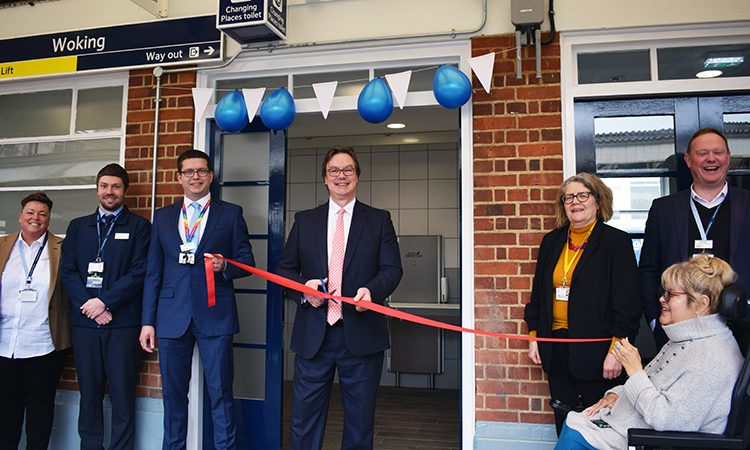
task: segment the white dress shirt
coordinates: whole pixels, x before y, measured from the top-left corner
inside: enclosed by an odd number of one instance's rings
[[[692,184],[690,189],[691,191],[691,198],[699,204],[709,209],[711,209],[722,203],[726,197],[728,193],[728,184],[726,181],[722,190],[714,199],[710,200],[705,199],[699,196],[695,191]]]
[[[44,241],[45,235],[28,246],[18,233],[19,237],[12,249],[2,275],[2,285],[0,301],[0,356],[7,358],[28,358],[45,355],[55,350],[50,333],[48,312],[49,304],[50,282],[49,245],[45,246],[33,273],[30,288],[36,291],[36,302],[20,302],[19,291],[26,288],[26,273],[21,257],[26,260],[26,267],[30,269],[36,256]]]
[[[342,208],[331,199],[329,199],[329,206],[327,226],[327,249],[328,259],[330,262],[332,251],[333,240],[338,212]],[[356,202],[356,198],[343,207],[345,211],[344,218],[344,248],[346,249],[352,218],[354,206]]]

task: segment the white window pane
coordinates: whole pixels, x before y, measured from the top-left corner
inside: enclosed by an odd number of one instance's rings
[[[604,183],[613,191],[613,216],[607,224],[631,233],[642,233],[645,229],[645,224],[652,201],[667,194],[667,179],[658,177],[632,177],[630,178],[603,178]]]
[[[44,191],[53,203],[50,220],[49,230],[56,234],[64,234],[71,220],[77,217],[93,213],[97,205],[96,190],[92,188],[83,190],[53,191]],[[7,234],[19,230],[18,218],[21,210],[20,200],[35,191],[6,191],[0,193],[0,234]]]
[[[595,118],[594,125],[596,144],[596,167],[597,173],[620,173],[636,170],[640,172],[664,172],[676,170],[675,153],[675,136],[674,117],[670,115],[654,115],[652,116],[624,117],[603,117]]]
[[[96,175],[105,164],[119,161],[120,140],[116,138],[61,142],[47,142],[0,145],[0,186],[54,186],[94,184]]]
[[[0,120],[0,138],[34,137],[36,136],[65,135],[69,134],[72,99],[72,90],[60,90],[40,92],[5,95],[0,96]]]
[[[103,130],[120,129],[122,121],[122,112],[123,90],[122,86],[80,90],[78,93],[78,102],[76,120],[76,133],[95,131],[93,130]]]

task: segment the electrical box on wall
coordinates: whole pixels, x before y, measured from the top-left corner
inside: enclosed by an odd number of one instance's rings
[[[217,15],[217,29],[231,37],[240,44],[245,44],[286,40],[286,30],[287,0],[218,0],[219,5]]]
[[[513,24],[518,27],[533,26],[540,26],[544,21],[545,11],[544,0],[511,0],[511,19]]]

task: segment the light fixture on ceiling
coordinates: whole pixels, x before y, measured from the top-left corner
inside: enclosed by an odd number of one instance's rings
[[[403,142],[408,144],[421,142],[420,141],[418,138],[413,137],[403,138]]]
[[[720,56],[711,56],[707,57],[704,61],[704,69],[717,69],[731,67],[735,67],[743,64],[744,60],[744,56],[740,55],[724,55]]]
[[[720,76],[723,72],[720,70],[705,70],[697,73],[696,72],[696,77],[704,79],[709,78],[714,78]]]
[[[407,126],[403,123],[389,123],[388,125],[387,123],[387,128],[394,129],[402,129],[406,127]]]

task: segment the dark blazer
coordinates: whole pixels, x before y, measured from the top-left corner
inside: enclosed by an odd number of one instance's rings
[[[147,220],[130,212],[126,205],[117,218],[102,253],[102,260],[104,264],[103,285],[101,289],[86,288],[86,279],[88,275],[88,264],[96,259],[99,242],[97,221],[99,216],[98,210],[90,215],[76,218],[69,224],[62,247],[61,269],[64,286],[72,304],[71,321],[72,326],[99,328],[95,321],[80,314],[80,307],[91,298],[97,297],[103,301],[114,318],[106,327],[114,328],[125,327],[136,327],[141,325],[142,294],[151,225]]]
[[[212,197],[207,222],[196,253],[196,265],[179,264],[178,259],[182,242],[178,229],[182,200],[156,211],[152,228],[144,287],[142,324],[155,326],[157,337],[178,338],[184,334],[192,320],[201,334],[208,336],[232,335],[239,331],[238,316],[232,279],[249,275],[243,270],[229,264],[225,271],[215,276],[216,305],[209,309],[207,303],[207,287],[203,259],[204,252],[220,254],[247,265],[255,264],[241,207]]]
[[[354,297],[358,288],[365,287],[370,290],[373,302],[380,304],[396,289],[402,275],[399,247],[389,212],[374,208],[357,201],[354,207],[345,254],[341,296]],[[276,268],[276,273],[301,283],[311,279],[327,278],[328,271],[327,226],[329,204],[325,203],[316,208],[298,213],[286,244]],[[353,305],[343,304],[343,314],[346,346],[353,355],[360,356],[376,353],[389,348],[386,317],[372,311],[357,312]],[[317,353],[325,337],[327,312],[325,307],[315,308],[303,302],[297,309],[290,348],[296,353],[309,359]],[[300,293],[292,293],[299,300]]]
[[[687,260],[689,256],[688,227],[693,218],[689,204],[690,198],[690,189],[654,200],[649,211],[641,253],[639,266],[644,314],[648,322],[659,317],[661,308],[659,304],[657,291],[660,285],[662,272],[672,264]],[[730,258],[728,262],[738,275],[738,283],[750,289],[750,192],[729,186],[728,197],[730,208]]]
[[[593,338],[628,337],[632,341],[637,333],[641,311],[639,299],[640,291],[637,266],[630,236],[624,232],[598,221],[572,274],[568,308],[568,333],[570,338]],[[567,242],[568,226],[552,230],[543,238],[539,251],[530,302],[526,305],[524,318],[530,330],[537,330],[538,337],[552,337],[553,271]],[[603,363],[609,349],[610,342],[570,344],[570,371],[576,378],[583,380],[598,380],[602,379]],[[539,350],[544,370],[549,374],[551,355],[551,344],[539,341]]]
[[[64,350],[71,347],[70,312],[70,303],[63,289],[59,267],[63,238],[48,232],[48,246],[50,270],[49,295],[48,301],[49,305],[48,313],[50,332],[54,347],[58,351]],[[5,270],[5,266],[12,250],[18,239],[19,231],[0,238],[0,275]]]

